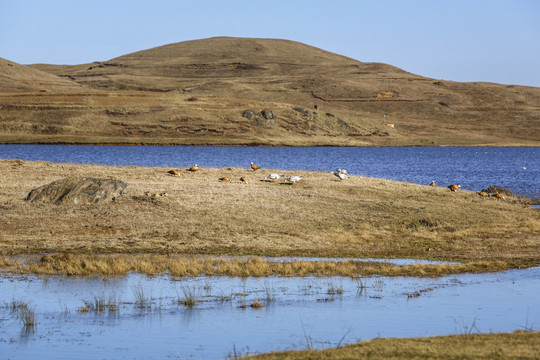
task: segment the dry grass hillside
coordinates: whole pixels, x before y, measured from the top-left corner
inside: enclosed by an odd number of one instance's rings
[[[80,91],[82,87],[77,83],[67,79],[63,79],[55,75],[26,66],[22,65],[0,58],[0,93],[9,93],[13,92],[18,93],[43,93],[49,91],[57,91],[61,92],[70,91]]]
[[[28,66],[0,62],[0,73],[13,79],[0,87],[0,142],[179,144],[309,145],[537,145],[540,138],[540,88],[486,83],[462,83],[432,79],[409,73],[387,64],[365,63],[296,42],[283,40],[218,37],[171,44],[122,56],[108,61],[69,66],[40,64]],[[37,93],[35,86],[28,85],[44,74],[55,81],[43,82]]]

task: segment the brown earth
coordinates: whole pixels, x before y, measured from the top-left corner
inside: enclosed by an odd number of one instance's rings
[[[202,145],[357,145],[538,145],[540,137],[540,88],[488,83],[463,83],[431,79],[410,73],[386,64],[361,62],[293,41],[221,37],[171,44],[122,56],[108,61],[77,65],[19,65],[0,58],[0,143],[96,143]]]

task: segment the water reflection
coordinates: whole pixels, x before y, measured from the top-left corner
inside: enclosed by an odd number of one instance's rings
[[[536,300],[540,295],[540,268],[491,274],[469,274],[437,278],[369,277],[358,279],[334,277],[278,278],[244,278],[204,277],[173,279],[167,276],[148,277],[136,274],[104,280],[100,278],[9,276],[0,276],[0,351],[6,358],[86,358],[90,355],[96,358],[142,357],[146,358],[189,357],[205,359],[225,358],[229,353],[264,352],[282,349],[306,348],[309,344],[319,348],[378,337],[428,336],[471,332],[510,331],[540,323],[540,314]],[[34,334],[22,334],[23,326],[7,305],[14,300],[24,302],[36,309],[37,326]],[[105,311],[90,309],[81,312],[86,300],[95,303],[96,299],[105,301]],[[185,305],[184,301],[193,294],[194,306]],[[146,302],[144,306],[140,306],[141,291]],[[112,303],[118,307],[113,311],[106,307]],[[260,301],[261,307],[251,306]]]

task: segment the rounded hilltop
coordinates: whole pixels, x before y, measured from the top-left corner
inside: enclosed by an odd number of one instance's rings
[[[23,65],[0,61],[0,71],[9,79],[0,85],[0,103],[2,107],[0,143],[65,143],[88,144],[328,146],[483,145],[539,145],[540,130],[536,124],[539,114],[540,88],[484,83],[463,83],[433,79],[410,73],[387,64],[363,62],[290,40],[223,37],[215,37],[169,44],[120,56],[109,60],[77,65]]]

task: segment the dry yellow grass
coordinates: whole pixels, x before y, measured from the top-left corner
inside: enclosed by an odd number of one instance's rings
[[[197,276],[203,275],[210,276],[233,276],[248,277],[287,276],[338,276],[357,277],[374,275],[399,276],[438,276],[469,272],[477,272],[500,271],[508,268],[510,264],[500,261],[474,261],[463,264],[441,264],[427,265],[423,264],[405,265],[400,266],[380,261],[364,261],[346,260],[338,262],[328,261],[304,261],[280,262],[255,256],[243,258],[220,257],[208,255],[166,255],[144,254],[81,254],[60,253],[40,256],[35,255],[26,257],[23,261],[17,261],[4,258],[0,258],[0,266],[5,272],[14,273],[32,273],[40,275],[91,275],[114,276],[124,275],[131,272],[136,272],[151,275],[167,273],[174,277]]]
[[[298,359],[330,359],[334,360],[355,359],[496,359],[540,359],[540,332],[516,332],[509,333],[474,335],[461,335],[420,338],[409,338],[399,339],[393,338],[377,339],[337,348],[325,350],[298,351],[278,352],[246,357],[245,359],[277,360]]]
[[[3,215],[0,224],[0,255],[63,253],[82,254],[104,254],[131,253],[174,255],[179,254],[348,257],[421,258],[483,262],[491,266],[482,266],[485,271],[539,264],[540,258],[540,213],[521,201],[482,198],[473,192],[463,191],[454,193],[444,187],[434,187],[355,176],[343,182],[328,173],[279,171],[287,176],[295,174],[304,175],[304,180],[295,186],[262,181],[267,172],[252,172],[247,161],[246,168],[211,169],[203,168],[193,173],[181,169],[179,177],[167,175],[168,168],[119,167],[11,161],[0,161],[0,207]],[[23,199],[34,188],[68,176],[107,177],[125,181],[128,185],[125,194],[115,202],[86,205],[63,204],[59,205],[28,203]],[[232,182],[219,182],[219,177],[229,177]],[[247,176],[248,184],[240,183],[240,176]]]

